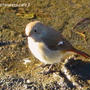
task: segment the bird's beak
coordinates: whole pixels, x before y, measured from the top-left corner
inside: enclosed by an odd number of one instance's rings
[[[30,36],[27,36],[26,34],[22,36],[25,38],[28,38]]]
[[[26,35],[26,37],[30,37],[32,35],[28,34],[30,35]]]
[[[26,36],[28,35],[25,35],[26,38],[30,37],[30,35]]]

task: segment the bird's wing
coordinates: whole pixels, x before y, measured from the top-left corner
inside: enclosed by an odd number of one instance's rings
[[[60,50],[58,49],[65,50],[73,47],[64,37],[60,32],[55,30],[51,28],[47,29],[48,31],[47,30],[48,33],[47,34],[43,39],[45,43],[48,47],[49,49],[54,50]],[[51,34],[51,32],[52,32],[52,33]],[[46,36],[47,36],[47,37],[46,38]]]
[[[47,47],[48,45],[48,48],[52,50],[56,50],[69,51],[74,52],[83,56],[87,58],[90,58],[90,55],[89,55],[86,53],[82,51],[75,49],[69,41],[65,39],[65,38],[61,33],[57,31],[58,32],[54,31],[56,32],[52,31],[55,33],[49,33],[48,37],[49,35],[49,37],[45,39],[46,41],[45,40]]]

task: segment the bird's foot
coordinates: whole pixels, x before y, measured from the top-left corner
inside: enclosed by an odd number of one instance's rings
[[[47,71],[43,71],[42,74],[45,75],[52,73],[52,71],[48,70]]]
[[[46,75],[54,72],[56,72],[51,70],[53,66],[53,65],[54,64],[50,65],[49,69],[47,71],[43,71],[43,73],[41,74]]]
[[[56,71],[52,70],[51,70],[54,65],[54,64],[49,65],[51,64],[45,64],[47,65],[43,64],[37,67],[36,68],[36,69],[42,67],[43,68],[48,67],[48,70],[46,72],[45,70],[42,72],[39,73],[45,75],[52,73]]]

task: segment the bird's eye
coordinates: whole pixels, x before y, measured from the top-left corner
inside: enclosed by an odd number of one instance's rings
[[[34,28],[34,32],[37,32],[36,28],[35,30]]]

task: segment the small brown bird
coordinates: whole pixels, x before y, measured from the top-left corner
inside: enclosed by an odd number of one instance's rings
[[[87,58],[90,57],[89,55],[81,51],[74,48],[69,41],[66,40],[62,34],[58,31],[57,31],[50,27],[46,26],[39,21],[32,21],[34,22],[29,22],[31,23],[27,24],[25,31],[28,41],[28,46],[33,55],[43,63],[46,64],[50,64],[52,65],[61,61],[64,57],[72,52],[79,54]]]

